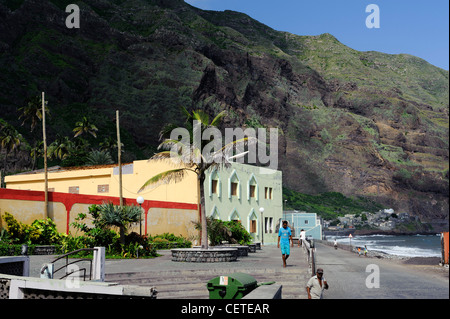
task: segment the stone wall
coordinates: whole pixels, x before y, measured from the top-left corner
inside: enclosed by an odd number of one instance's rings
[[[205,249],[197,249],[172,249],[172,261],[177,262],[191,262],[206,263],[225,262],[229,262],[236,261],[238,256],[238,248]]]
[[[0,299],[156,299],[157,291],[152,287],[145,287],[121,285],[110,283],[87,281],[61,280],[13,276],[4,274],[0,274]]]

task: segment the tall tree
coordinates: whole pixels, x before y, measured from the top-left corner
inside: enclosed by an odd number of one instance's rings
[[[75,133],[74,137],[77,137],[85,133],[87,133],[91,135],[96,138],[97,136],[96,131],[97,133],[98,129],[94,124],[92,124],[88,118],[84,116],[81,121],[76,122],[75,126],[76,126],[73,130],[74,134]]]
[[[227,112],[220,112],[210,123],[208,114],[202,110],[193,111],[191,115],[183,106],[182,109],[187,118],[185,125],[190,137],[189,143],[182,139],[176,140],[170,139],[166,139],[159,145],[159,149],[166,149],[152,156],[151,161],[167,161],[176,159],[179,165],[176,169],[166,171],[156,175],[151,178],[140,188],[139,192],[151,187],[155,187],[173,182],[177,183],[183,180],[190,171],[197,175],[198,205],[200,212],[202,229],[201,243],[203,248],[207,249],[208,245],[207,222],[205,210],[205,199],[204,184],[206,172],[214,167],[219,169],[223,166],[229,166],[229,160],[235,146],[239,146],[250,142],[256,142],[256,137],[255,139],[247,137],[230,143],[219,149],[212,152],[205,157],[201,150],[212,140],[203,140],[199,141],[201,145],[197,145],[193,142],[195,136],[203,136],[203,132],[207,129],[213,127],[217,127]],[[174,129],[177,125],[167,124],[160,133],[161,140]]]
[[[55,141],[49,145],[48,157],[51,158],[56,158],[62,160],[66,159],[71,153],[74,147],[74,143],[66,136],[62,136],[58,134]]]
[[[0,143],[1,149],[5,149],[4,166],[4,170],[6,170],[7,158],[11,151],[16,152],[20,146],[23,139],[22,135],[11,125],[7,123],[0,123]]]
[[[32,122],[31,123],[31,131],[33,131],[36,126],[42,119],[42,96],[36,96],[31,98],[29,102],[24,106],[19,108],[18,111],[20,112],[19,119],[23,119],[22,126],[28,121]],[[45,106],[44,108],[47,115],[51,114],[47,105],[47,101],[45,101]]]
[[[44,153],[43,146],[43,141],[38,141],[40,142],[35,142],[34,146],[30,151],[30,156],[32,160],[32,169],[33,171],[36,167],[37,159],[41,157],[43,157]]]

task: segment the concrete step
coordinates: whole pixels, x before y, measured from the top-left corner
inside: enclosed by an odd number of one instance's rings
[[[201,283],[205,285],[210,280],[217,276],[205,275],[202,276],[192,275],[190,276],[172,277],[169,279],[166,277],[126,277],[128,278],[110,276],[106,278],[106,282],[115,282],[121,284],[147,286],[155,286],[159,287],[168,285],[171,286],[183,286],[192,283]],[[273,281],[287,285],[297,285],[304,281],[304,276],[296,274],[284,274],[282,275],[266,274],[264,275],[255,275],[253,276],[258,283],[272,282]]]
[[[307,295],[304,286],[307,281],[308,270],[307,265],[297,266],[292,266],[287,268],[277,267],[271,267],[263,268],[266,262],[260,267],[245,266],[241,268],[237,268],[232,265],[221,268],[212,266],[208,269],[197,265],[191,265],[191,269],[184,268],[180,269],[161,270],[162,268],[152,270],[151,268],[147,269],[143,272],[128,272],[106,273],[106,282],[115,282],[121,284],[128,285],[149,286],[156,287],[158,294],[158,299],[209,299],[209,292],[206,287],[207,282],[212,279],[219,276],[232,274],[237,272],[242,273],[246,273],[254,277],[259,283],[270,282],[274,281],[283,286],[282,291],[282,299],[305,299]],[[194,269],[197,267],[201,269]]]
[[[207,282],[211,279],[209,275],[202,275],[204,276],[178,277],[162,280],[155,278],[134,278],[130,277],[121,279],[114,281],[123,284],[127,284],[143,286],[154,286],[158,291],[158,299],[209,299],[209,292],[206,287]],[[282,274],[282,276],[275,276],[265,274],[267,275],[258,275],[254,277],[260,283],[264,282],[275,281],[283,286],[282,295],[284,299],[302,299],[306,298],[306,293],[302,284],[303,275],[293,274]]]
[[[159,289],[157,286],[158,294],[158,299],[209,299],[209,292],[205,285],[196,286],[194,285],[188,290],[166,290],[161,287]],[[295,286],[282,285],[282,299],[307,299],[307,295],[306,291],[303,287]]]
[[[257,279],[263,277],[273,277],[280,278],[287,277],[291,278],[292,276],[300,278],[305,276],[305,272],[296,270],[283,270],[279,271],[271,269],[243,269],[238,271],[229,269],[231,270],[215,270],[183,271],[152,272],[128,273],[122,273],[106,274],[106,281],[144,280],[148,281],[153,279],[158,281],[162,278],[169,278],[175,280],[186,278],[200,278],[209,280],[218,276],[232,274],[237,272],[249,274]]]

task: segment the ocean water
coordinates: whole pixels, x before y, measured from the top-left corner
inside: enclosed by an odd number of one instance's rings
[[[406,257],[441,257],[441,243],[440,234],[438,235],[418,235],[404,236],[382,235],[354,236],[351,240],[352,246],[358,246],[363,247],[367,245],[368,250],[377,250],[388,254]],[[349,237],[337,236],[327,236],[327,241],[332,241],[336,238],[338,243],[346,244],[350,244]]]

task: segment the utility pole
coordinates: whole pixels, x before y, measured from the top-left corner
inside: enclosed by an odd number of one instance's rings
[[[119,177],[119,191],[120,207],[123,207],[123,203],[122,186],[122,173],[121,154],[121,144],[120,135],[119,116],[119,110],[116,110],[116,125],[117,135],[118,153],[118,157]]]
[[[45,200],[44,213],[44,217],[46,220],[49,216],[48,215],[48,177],[47,156],[47,149],[46,134],[45,109],[45,94],[46,93],[42,92],[42,113],[43,133],[44,155],[44,189],[45,197],[44,202]]]

